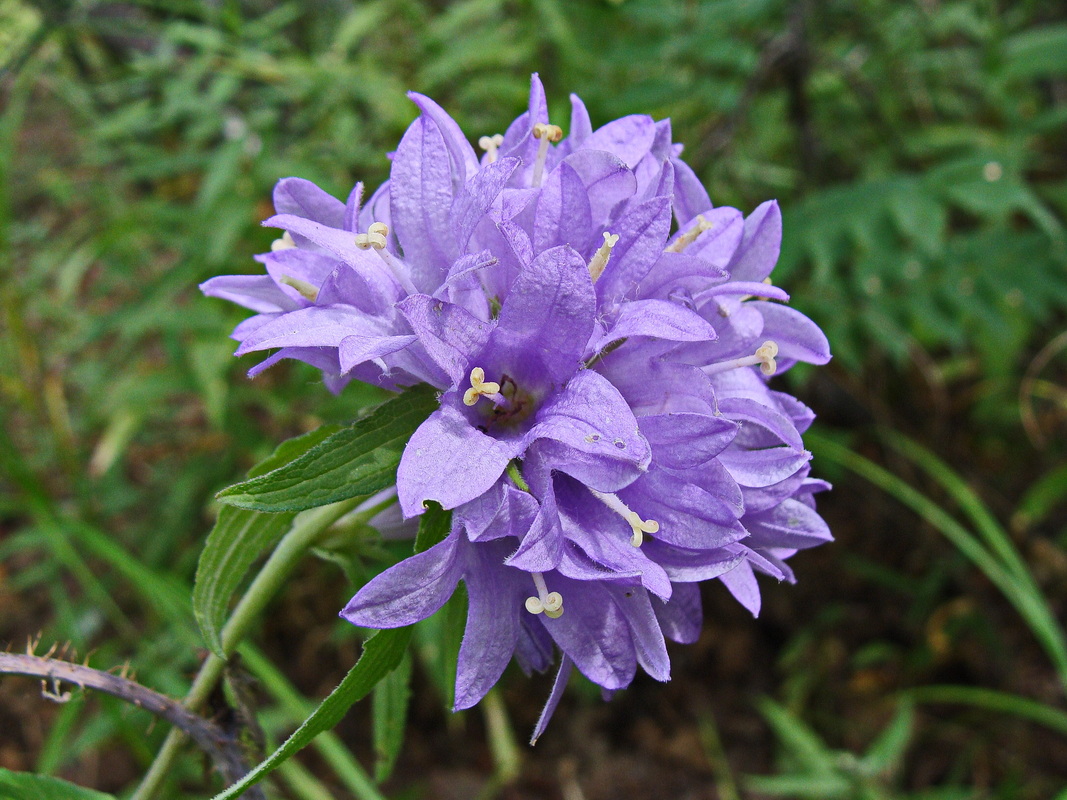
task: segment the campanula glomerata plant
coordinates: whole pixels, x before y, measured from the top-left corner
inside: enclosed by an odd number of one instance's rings
[[[299,177],[280,181],[273,196],[277,214],[264,223],[282,231],[269,253],[258,256],[267,274],[213,277],[200,288],[256,312],[234,330],[238,354],[271,351],[249,374],[291,357],[316,366],[333,392],[354,379],[399,392],[428,383],[436,398],[399,453],[393,493],[404,519],[418,518],[430,508],[452,512],[446,537],[370,579],[340,613],[355,625],[381,629],[405,627],[436,613],[463,581],[469,606],[456,673],[455,708],[468,708],[484,697],[513,658],[528,673],[560,664],[556,685],[534,738],[542,732],[573,666],[608,693],[630,685],[638,666],[658,681],[671,677],[665,639],[693,643],[702,625],[699,582],[718,579],[754,615],[761,608],[756,573],[793,582],[788,557],[831,538],[812,497],[829,486],[812,476],[802,436],[814,417],[812,410],[768,381],[798,362],[825,364],[831,356],[824,334],[770,281],[782,240],[781,214],[773,200],[748,213],[714,205],[672,139],[670,122],[633,114],[593,129],[582,101],[574,95],[567,136],[549,117],[542,84],[533,76],[528,110],[501,135],[480,138],[480,155],[448,114],[429,97],[410,94],[420,112],[392,156],[391,178],[368,198],[358,183],[344,203]]]

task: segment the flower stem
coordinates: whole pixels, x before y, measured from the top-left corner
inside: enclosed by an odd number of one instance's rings
[[[522,755],[516,742],[498,687],[493,687],[485,696],[481,704],[486,726],[488,741],[494,765],[494,774],[480,796],[492,796],[501,788],[517,778],[521,770]]]
[[[358,505],[365,498],[359,497],[326,506],[309,510],[297,516],[290,530],[281,540],[234,610],[222,631],[223,650],[228,656],[234,652],[266,605],[275,595],[303,556],[335,522]],[[178,729],[172,729],[131,800],[148,800],[157,796],[160,785],[185,739]],[[223,674],[225,660],[211,653],[202,665],[184,701],[184,705],[191,710],[201,705],[211,693]]]

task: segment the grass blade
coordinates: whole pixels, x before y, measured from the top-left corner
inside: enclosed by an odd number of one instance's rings
[[[1062,684],[1067,690],[1067,646],[1063,634],[1043,597],[1032,589],[1031,583],[1019,581],[1013,570],[1009,571],[975,536],[936,503],[895,475],[876,464],[843,446],[815,434],[808,433],[806,440],[817,457],[824,458],[847,468],[874,484],[911,509],[942,533],[955,547],[976,565],[1018,611],[1050,658],[1060,678]]]

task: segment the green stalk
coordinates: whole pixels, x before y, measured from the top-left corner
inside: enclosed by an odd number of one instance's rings
[[[335,522],[365,498],[359,497],[301,513],[294,521],[292,528],[281,540],[238,604],[222,631],[223,651],[230,656],[245,637],[263,609],[276,594],[304,555]],[[131,800],[150,800],[157,796],[161,784],[185,739],[177,729],[172,729]],[[184,701],[189,710],[195,710],[207,699],[222,676],[225,660],[211,653],[203,663]]]
[[[1013,564],[1005,564],[972,533],[949,514],[938,504],[900,478],[871,461],[841,445],[809,432],[806,439],[818,456],[842,465],[879,487],[915,512],[942,533],[957,549],[977,566],[1017,610],[1052,661],[1062,685],[1067,691],[1067,641],[1045,599],[1030,582],[1019,580]]]

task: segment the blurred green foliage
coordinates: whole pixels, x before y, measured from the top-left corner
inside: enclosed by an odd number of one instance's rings
[[[0,554],[3,645],[43,631],[46,641],[68,641],[104,666],[134,659],[141,681],[176,696],[183,694],[200,645],[188,601],[189,586],[210,520],[204,503],[286,437],[328,422],[346,422],[381,394],[354,386],[333,398],[304,364],[282,364],[250,383],[226,336],[243,312],[199,295],[195,284],[213,275],[259,271],[250,254],[266,250],[275,234],[259,227],[277,178],[300,175],[343,197],[357,178],[375,187],[389,174],[387,156],[416,112],[403,93],[412,88],[437,98],[472,137],[501,130],[525,105],[529,72],[541,72],[554,119],[568,119],[568,91],[584,97],[595,124],[632,112],[668,118],[715,202],[747,210],[775,196],[785,211],[785,242],[776,279],[830,335],[838,380],[854,386],[907,383],[915,364],[931,384],[961,388],[967,415],[1016,434],[1018,384],[1034,353],[1067,319],[1067,14],[1043,0],[825,0],[369,0],[145,0],[126,2],[0,0],[0,296],[5,327],[0,343]],[[58,772],[103,746],[124,749],[135,770],[147,764],[161,736],[113,701],[95,701],[93,716],[70,704],[56,715],[31,769]],[[1027,520],[1051,520],[1067,489],[1056,472]],[[271,676],[278,704],[301,707],[282,676]],[[340,577],[321,603],[334,614],[349,588]],[[873,409],[892,400],[872,389],[859,399]],[[300,719],[279,712],[270,737]],[[185,765],[179,778],[200,785],[196,765]],[[113,790],[132,776],[118,769]],[[1043,389],[1063,406],[1054,382]]]

